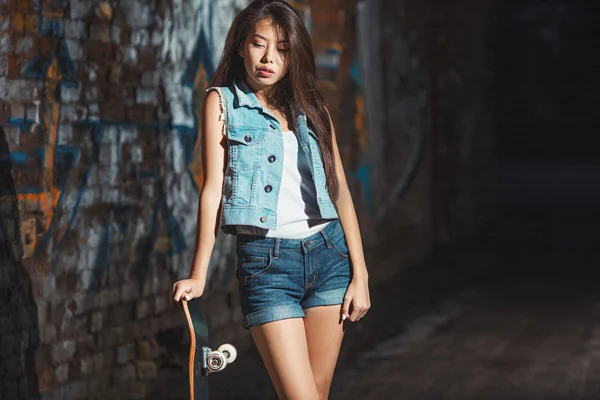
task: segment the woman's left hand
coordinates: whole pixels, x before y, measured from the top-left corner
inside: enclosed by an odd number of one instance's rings
[[[348,319],[352,322],[356,322],[361,320],[369,310],[371,305],[367,278],[354,278],[348,288],[344,297],[344,302],[342,308],[342,320]]]

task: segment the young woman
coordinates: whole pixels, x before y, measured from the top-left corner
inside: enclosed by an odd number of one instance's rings
[[[205,99],[202,123],[203,157],[205,177],[199,203],[197,238],[191,277],[174,283],[172,294],[174,302],[203,296],[207,269],[218,228],[237,237],[237,274],[245,328],[249,329],[280,399],[327,399],[343,336],[343,321],[360,322],[370,307],[367,273],[357,219],[337,146],[333,125],[325,103],[318,90],[310,37],[299,15],[284,0],[255,0],[237,15],[227,36],[224,52]]]

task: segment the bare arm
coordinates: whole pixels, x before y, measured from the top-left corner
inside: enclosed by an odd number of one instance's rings
[[[197,218],[196,236],[193,261],[189,279],[176,282],[173,287],[173,300],[179,302],[184,295],[189,299],[202,296],[204,290],[209,262],[219,227],[220,208],[225,167],[226,140],[223,134],[223,122],[220,117],[221,109],[219,93],[212,91],[207,94],[204,103],[201,131],[202,149],[203,185],[199,199]]]
[[[355,279],[359,279],[368,280],[368,274],[364,257],[361,235],[357,217],[352,198],[345,175],[344,169],[338,147],[335,132],[332,127],[334,157],[336,170],[336,175],[338,179],[339,191],[338,197],[334,202],[345,236],[349,251],[353,269],[353,275]]]
[[[343,228],[346,240],[348,246],[351,265],[353,269],[352,280],[345,294],[341,312],[342,314],[342,320],[348,319],[353,322],[358,321],[363,318],[371,307],[370,297],[368,283],[368,274],[364,255],[360,230],[356,213],[350,191],[347,182],[337,143],[335,132],[332,125],[333,147],[337,178],[339,187],[338,196],[334,201],[340,222]]]

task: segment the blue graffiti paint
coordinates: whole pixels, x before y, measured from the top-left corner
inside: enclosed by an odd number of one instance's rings
[[[27,153],[23,152],[18,152],[14,151],[12,152],[4,152],[0,153],[0,165],[5,164],[21,163],[25,163],[27,160]],[[3,170],[6,166],[2,166]]]
[[[360,64],[358,58],[354,61],[354,62],[350,70],[350,75],[354,82],[360,87],[362,86],[361,81],[361,73]]]
[[[365,203],[369,209],[373,209],[372,188],[370,174],[370,166],[367,162],[358,167],[355,173],[357,180],[361,183],[363,191]]]
[[[196,40],[196,44],[193,52],[187,64],[187,67],[182,79],[182,84],[186,87],[193,88],[195,83],[198,72],[201,66],[204,66],[208,78],[214,74],[214,66],[211,57],[210,48],[205,34],[202,28]]]
[[[150,228],[150,234],[151,252],[152,254],[156,253],[155,247],[158,237],[160,226],[159,219],[162,219],[167,231],[170,242],[170,249],[166,253],[171,255],[179,253],[187,248],[185,237],[180,225],[172,213],[166,202],[166,198],[163,193],[158,199],[155,213]]]
[[[100,290],[110,286],[110,233],[108,225],[104,225],[102,229],[102,236],[100,244],[97,250],[96,258],[92,270],[92,277],[88,287],[88,291],[98,292]]]
[[[57,19],[53,19],[42,26],[42,37],[58,39],[58,50],[51,46],[49,55],[41,54],[39,45],[36,49],[36,52],[32,60],[26,66],[24,70],[24,75],[29,78],[41,80],[46,82],[48,69],[56,58],[61,76],[61,85],[68,87],[77,87],[77,69],[71,57],[63,35],[62,27]]]
[[[196,44],[182,79],[183,86],[193,89],[198,77],[199,71],[203,68],[206,74],[206,78],[210,79],[214,73],[214,66],[211,57],[211,49],[205,33],[203,29],[201,29],[196,40]],[[189,114],[194,115],[194,122],[193,126],[183,126],[181,125],[173,127],[177,132],[184,154],[186,165],[190,164],[194,156],[195,145],[198,139],[199,123],[192,109]],[[192,178],[193,185],[198,193],[201,189],[197,187],[196,180]],[[192,98],[192,107],[198,107]],[[193,173],[189,171],[190,175]]]
[[[80,150],[74,147],[63,145],[56,145],[54,149],[54,156],[53,167],[60,171],[67,172],[76,166],[80,158]],[[0,154],[0,164],[2,164],[2,168],[8,168],[18,172],[21,168],[21,164],[27,163],[30,157],[39,157],[41,166],[44,160],[44,149],[40,148],[35,153],[17,152],[13,151],[9,153],[7,152]],[[37,194],[41,193],[45,190],[41,186],[26,187],[18,186],[13,188],[0,188],[0,195],[8,195]],[[30,119],[11,119],[3,124],[3,126],[10,127],[17,127],[21,133],[28,134],[34,121]],[[56,187],[63,192],[65,187],[67,178],[66,173],[59,182],[55,182]],[[40,146],[42,143],[42,138],[40,138]]]

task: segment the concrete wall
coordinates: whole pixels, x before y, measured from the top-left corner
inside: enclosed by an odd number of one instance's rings
[[[103,13],[98,0],[48,1],[0,0],[0,268],[0,399],[54,398],[144,398],[173,342],[185,339],[183,315],[169,307],[168,293],[172,282],[189,274],[202,172],[197,131],[204,88],[214,68],[231,20],[245,0],[119,0]],[[333,108],[341,150],[364,233],[374,283],[427,257],[436,242],[451,240],[474,228],[482,212],[480,184],[486,164],[490,131],[485,122],[485,76],[480,76],[485,53],[482,42],[473,38],[485,22],[485,7],[473,0],[440,6],[432,2],[374,0],[360,3],[339,0],[317,1],[293,1],[313,33],[321,87]],[[212,259],[205,302],[211,328],[221,340],[243,345],[250,338],[241,327],[232,237],[220,234]],[[376,251],[389,243],[398,253]],[[175,332],[175,340],[164,333]]]

